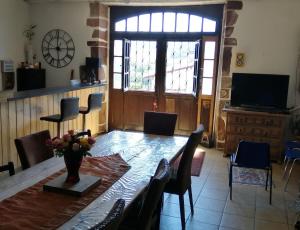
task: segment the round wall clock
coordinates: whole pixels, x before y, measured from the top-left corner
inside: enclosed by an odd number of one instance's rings
[[[63,30],[59,29],[55,29],[50,31],[44,36],[42,43],[42,53],[44,58],[46,62],[52,66],[57,68],[61,68],[67,66],[72,60],[74,56],[75,52],[75,46],[71,36],[66,32]]]

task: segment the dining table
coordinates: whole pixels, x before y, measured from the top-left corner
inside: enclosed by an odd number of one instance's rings
[[[170,163],[174,162],[184,148],[188,138],[184,136],[166,136],[147,134],[142,132],[124,131],[116,130],[96,137],[96,142],[90,152],[94,156],[109,156],[118,152],[122,158],[130,167],[128,171],[123,175],[110,187],[85,207],[64,223],[57,229],[87,229],[102,221],[106,217],[116,200],[121,198],[125,200],[125,208],[141,194],[148,184],[151,177],[154,173],[160,160],[163,158],[167,159]],[[37,183],[64,168],[65,164],[63,158],[53,157],[30,168],[20,172],[13,176],[0,180],[0,207],[2,201],[13,196],[23,190]]]

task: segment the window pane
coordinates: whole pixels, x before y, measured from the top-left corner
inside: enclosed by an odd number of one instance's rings
[[[114,73],[113,78],[113,88],[116,89],[121,89],[122,80],[121,79],[121,74],[117,73]]]
[[[129,90],[153,91],[154,91],[155,87],[155,81],[156,47],[156,42],[150,41],[131,41],[130,62],[129,88]]]
[[[151,32],[161,32],[162,30],[162,13],[152,13],[151,24]]]
[[[178,13],[177,15],[177,19],[176,32],[187,32],[188,30],[188,19],[189,15],[188,14]]]
[[[205,41],[205,46],[204,59],[214,59],[215,57],[215,43],[217,42],[211,41],[207,41],[206,43]]]
[[[114,57],[114,66],[113,70],[114,72],[118,72],[121,73],[122,71],[122,57]]]
[[[211,78],[203,78],[202,81],[202,95],[212,95],[212,82],[213,82]]]
[[[127,31],[134,32],[138,31],[137,30],[137,18],[136,16],[134,17],[128,18],[127,21]]]
[[[143,14],[145,15],[140,15],[139,18],[139,31],[144,32],[149,32],[150,26],[150,14]]]
[[[174,32],[175,30],[175,13],[164,13],[164,32]]]
[[[171,93],[178,93],[191,94],[193,89],[193,82],[194,60],[194,42],[179,42],[169,41],[167,44],[167,52],[166,75],[166,80],[165,91]]]
[[[213,77],[214,64],[214,60],[204,60],[203,73],[203,77]]]
[[[115,31],[125,31],[126,24],[126,20],[122,20],[120,21],[115,23]]]
[[[189,32],[201,32],[202,24],[202,17],[191,15],[190,14],[190,19]]]
[[[203,23],[203,32],[215,32],[216,30],[216,23],[215,21],[204,18]]]
[[[122,56],[123,45],[121,44],[123,43],[122,40],[114,40],[114,56]]]

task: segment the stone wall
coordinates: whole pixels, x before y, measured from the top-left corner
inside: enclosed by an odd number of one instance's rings
[[[223,60],[222,64],[221,77],[220,75],[218,81],[220,91],[217,95],[217,101],[216,99],[217,106],[216,115],[215,113],[216,119],[217,124],[215,128],[216,130],[216,149],[224,149],[225,141],[226,116],[226,114],[222,110],[225,104],[230,102],[231,82],[230,70],[232,58],[232,48],[237,45],[237,39],[232,36],[234,29],[234,27],[238,19],[238,13],[243,7],[243,1],[228,1],[225,6],[225,20],[224,31],[222,37],[224,40],[224,44],[223,49],[221,53],[223,53]]]
[[[91,57],[97,57],[101,59],[102,66],[99,70],[99,79],[108,81],[108,55],[109,23],[109,8],[106,6],[97,2],[92,2],[89,4],[90,8],[90,16],[87,20],[86,23],[88,27],[92,27],[93,31],[91,35],[91,40],[87,41],[87,44],[90,48]]]

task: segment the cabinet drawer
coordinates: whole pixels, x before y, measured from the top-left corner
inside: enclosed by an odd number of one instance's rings
[[[282,119],[278,117],[273,116],[267,117],[268,116],[263,116],[251,115],[243,116],[239,114],[229,114],[227,118],[227,122],[229,125],[234,124],[254,126],[257,126],[262,127],[260,126],[267,127],[275,127],[279,128],[282,127]]]
[[[268,128],[262,127],[244,126],[235,124],[233,125],[227,126],[227,133],[230,134],[235,134],[247,136],[252,136],[270,138],[281,138],[282,134],[282,129],[278,128]]]

